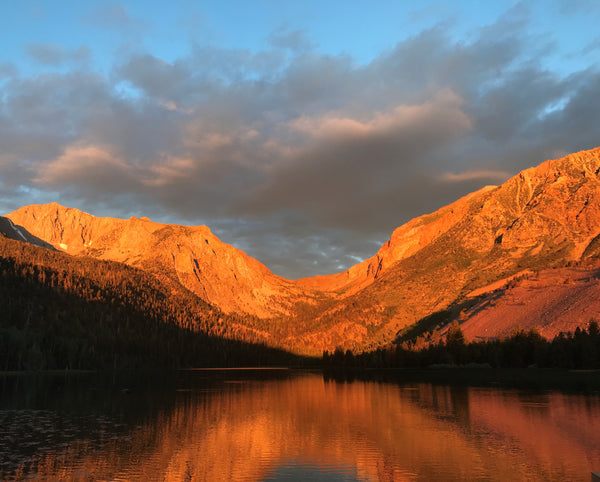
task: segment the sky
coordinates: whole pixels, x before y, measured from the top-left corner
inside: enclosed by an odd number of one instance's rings
[[[21,0],[0,2],[0,213],[8,213],[24,205],[54,201],[100,216],[146,216],[158,222],[208,226],[219,238],[265,263],[275,273],[291,278],[338,272],[374,254],[397,227],[417,216],[429,213],[484,185],[499,184],[520,171],[549,159],[600,145],[600,4],[597,0],[467,1],[336,1],[332,0],[172,1]]]

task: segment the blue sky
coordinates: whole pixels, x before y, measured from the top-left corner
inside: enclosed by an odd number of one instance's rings
[[[3,20],[2,43],[2,60],[17,65],[25,74],[34,74],[46,70],[27,54],[27,44],[54,44],[71,52],[84,46],[90,49],[90,69],[108,74],[114,61],[126,52],[148,52],[167,61],[173,61],[189,52],[192,44],[217,46],[229,49],[245,49],[256,52],[271,48],[269,39],[273,34],[300,30],[317,52],[330,55],[349,55],[358,63],[367,63],[399,42],[435,25],[445,25],[457,41],[468,39],[483,26],[491,24],[511,7],[529,10],[528,27],[531,36],[547,36],[555,53],[549,57],[550,65],[565,71],[587,63],[581,52],[599,39],[595,32],[600,12],[598,4],[592,0],[577,2],[543,0],[526,2],[502,1],[479,2],[474,0],[452,1],[332,1],[259,1],[253,2],[231,1],[137,1],[113,2],[67,0],[53,1],[23,1],[3,2],[0,7]]]
[[[98,215],[147,216],[153,220],[208,225],[223,239],[263,261],[276,272],[289,277],[335,272],[373,254],[394,228],[486,184],[499,183],[520,170],[565,153],[600,146],[596,127],[600,118],[600,3],[594,0],[496,1],[346,1],[166,2],[30,1],[0,2],[0,211],[7,212],[29,203],[57,201]]]

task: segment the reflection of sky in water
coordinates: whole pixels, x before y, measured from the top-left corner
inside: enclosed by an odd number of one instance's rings
[[[262,480],[267,481],[297,481],[338,482],[351,482],[373,480],[377,480],[371,477],[366,478],[358,476],[356,467],[351,466],[341,463],[338,465],[326,465],[293,459],[289,459],[277,465],[271,472],[264,476]]]
[[[553,392],[527,392],[515,390],[442,386],[425,383],[340,383],[324,380],[320,374],[256,375],[230,372],[184,380],[170,380],[164,385],[152,381],[122,382],[105,387],[79,381],[57,386],[43,378],[15,383],[0,379],[0,479],[36,477],[42,480],[78,479],[83,480],[322,480],[330,481],[399,480],[556,480],[589,479],[590,472],[600,467],[600,394],[582,395]]]

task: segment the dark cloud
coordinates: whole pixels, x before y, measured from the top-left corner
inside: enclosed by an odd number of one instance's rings
[[[11,66],[0,67],[0,178],[3,206],[55,200],[101,215],[144,215],[162,221],[208,224],[224,240],[245,250],[279,273],[292,277],[338,271],[374,253],[393,229],[417,215],[429,212],[485,185],[500,183],[512,174],[544,160],[599,144],[594,127],[600,120],[600,73],[595,66],[564,76],[543,66],[551,41],[528,34],[528,10],[520,5],[459,43],[445,25],[436,25],[403,41],[368,64],[359,65],[350,57],[319,54],[302,31],[278,30],[269,37],[270,49],[260,52],[193,45],[189,55],[169,62],[149,53],[122,56],[108,76],[79,71],[23,77]],[[98,16],[98,26],[125,29],[137,23],[117,4]],[[49,66],[73,60],[74,53],[39,47],[33,57]]]
[[[50,66],[58,66],[67,62],[84,63],[89,61],[91,54],[89,47],[83,46],[73,50],[69,50],[58,44],[46,43],[30,43],[25,46],[26,54],[34,60],[42,64]]]
[[[96,115],[97,109],[112,102],[109,87],[101,77],[95,74],[75,72],[65,74],[51,73],[29,78],[13,77],[1,87],[4,99],[0,106],[0,140],[4,153],[20,158],[25,162],[39,162],[52,159],[60,154],[67,144],[79,140],[86,122],[90,116]]]
[[[397,220],[397,211],[390,209],[385,200],[391,197],[405,181],[414,182],[414,176],[427,169],[423,160],[469,131],[473,125],[461,109],[462,100],[450,91],[443,91],[434,96],[432,100],[420,105],[398,106],[386,113],[376,113],[373,117],[362,122],[350,118],[327,116],[309,119],[300,119],[290,125],[290,129],[310,138],[303,143],[309,147],[301,147],[285,162],[273,167],[265,184],[259,187],[242,209],[245,214],[277,211],[282,209],[295,210],[310,215],[312,222],[324,227],[382,229],[381,218],[393,213]]]
[[[523,138],[527,130],[543,121],[548,109],[562,99],[568,93],[568,83],[547,72],[538,69],[534,67],[525,67],[516,71],[507,73],[479,98],[477,104],[473,106],[472,112],[478,126],[478,134],[490,140],[504,144],[516,138]]]
[[[182,99],[189,98],[192,94],[190,85],[191,75],[190,69],[186,63],[180,62],[174,65],[148,54],[144,55],[136,55],[131,57],[116,70],[116,75],[120,78],[129,82],[137,88],[143,91],[145,95],[161,100],[170,101],[178,101]]]
[[[564,103],[548,114],[539,123],[530,125],[527,134],[539,136],[544,140],[544,144],[550,146],[554,152],[571,152],[600,146],[600,141],[593,127],[600,122],[600,72],[592,69],[572,75],[565,80],[566,88]]]

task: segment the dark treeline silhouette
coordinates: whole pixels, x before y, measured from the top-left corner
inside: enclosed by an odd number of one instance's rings
[[[516,326],[505,339],[500,339],[466,342],[459,325],[456,321],[449,326],[445,340],[435,336],[426,343],[422,341],[405,342],[376,350],[355,355],[350,350],[336,349],[334,353],[324,352],[323,360],[326,365],[374,368],[420,368],[434,366],[460,365],[465,366],[489,366],[495,368],[522,368],[534,366],[541,368],[590,369],[600,369],[600,331],[598,323],[592,319],[585,329],[577,328],[575,332],[561,333],[549,342],[534,330],[525,331]]]
[[[71,256],[0,236],[0,370],[148,368],[152,367],[233,366],[299,363],[301,359],[283,351],[267,347],[245,330],[239,317],[226,315],[201,300],[177,284],[160,281],[152,275],[120,263]]]

